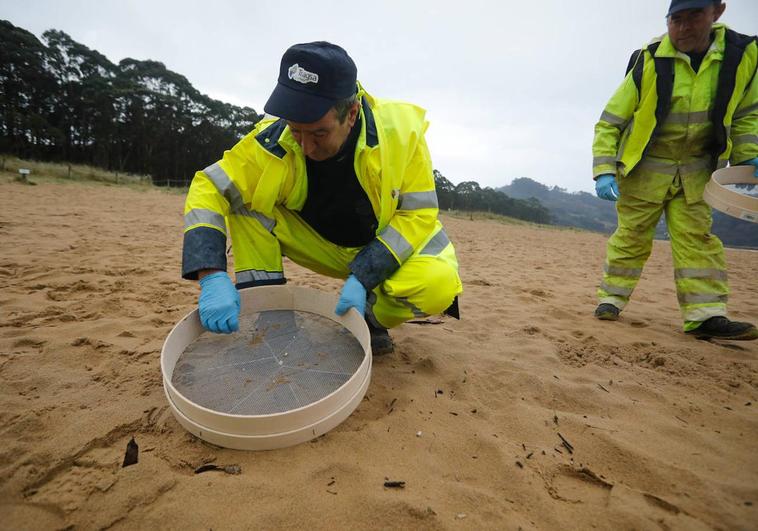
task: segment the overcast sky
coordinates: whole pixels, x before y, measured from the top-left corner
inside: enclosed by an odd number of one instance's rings
[[[594,123],[622,78],[630,52],[664,31],[668,0],[532,0],[489,2],[474,0],[442,1],[356,1],[156,0],[0,0],[0,17],[39,36],[47,29],[59,29],[116,63],[126,57],[157,60],[186,77],[200,91],[220,100],[252,107],[260,112],[275,84],[282,52],[293,43],[326,40],[342,45],[357,63],[359,78],[369,92],[379,97],[408,100],[427,109],[430,124],[427,136],[435,167],[455,183],[470,179],[495,188],[523,176],[573,191],[592,191],[591,146]],[[742,33],[758,34],[758,0],[730,0],[723,21]]]

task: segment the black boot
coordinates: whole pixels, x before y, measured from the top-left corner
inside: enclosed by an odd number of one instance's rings
[[[376,356],[389,354],[394,352],[394,344],[392,339],[389,334],[387,329],[379,327],[375,327],[371,322],[366,320],[370,333],[372,354]]]
[[[619,318],[620,311],[617,307],[612,304],[608,303],[601,303],[596,309],[594,313],[595,317],[601,320],[617,321]]]
[[[723,316],[715,316],[705,320],[699,327],[685,333],[694,336],[698,339],[709,339],[714,338],[718,339],[739,340],[753,340],[758,339],[758,328],[749,323],[732,321]]]

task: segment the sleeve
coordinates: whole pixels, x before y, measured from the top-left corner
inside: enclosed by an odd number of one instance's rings
[[[592,149],[593,153],[593,179],[603,174],[616,174],[616,162],[622,135],[625,130],[630,123],[639,101],[639,94],[633,78],[633,72],[630,71],[620,86],[613,95],[606,106],[594,128],[594,137]]]
[[[730,135],[732,142],[732,151],[730,155],[730,163],[739,164],[758,157],[758,74],[754,73],[751,82],[744,94],[735,111]]]
[[[184,214],[185,224],[182,263],[182,278],[196,281],[199,270],[208,269],[227,270],[226,250],[227,234],[226,218],[232,213],[245,210],[245,198],[252,195],[261,173],[252,156],[254,137],[252,132],[231,149],[226,151],[221,160],[196,173],[191,183],[185,203]]]
[[[423,133],[417,141],[410,157],[405,166],[398,194],[398,203],[396,211],[386,227],[366,246],[360,251],[350,266],[350,270],[367,289],[371,290],[393,274],[434,231],[438,213],[438,205],[431,159]]]

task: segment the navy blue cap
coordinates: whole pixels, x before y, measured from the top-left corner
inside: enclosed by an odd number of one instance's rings
[[[720,3],[720,0],[672,0],[667,15],[668,16],[680,11],[688,9],[701,9],[711,5]]]
[[[264,107],[265,112],[290,121],[302,123],[311,123],[319,120],[340,100],[350,97],[357,92],[357,67],[344,49],[328,42],[319,41],[291,46],[282,57],[277,85]]]

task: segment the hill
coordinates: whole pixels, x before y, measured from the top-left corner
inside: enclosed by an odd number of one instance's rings
[[[513,198],[525,200],[535,198],[549,210],[552,223],[607,233],[613,232],[616,227],[616,213],[614,203],[599,199],[594,195],[584,192],[570,192],[557,186],[550,188],[529,178],[517,178],[509,185],[497,189]],[[733,218],[714,210],[712,232],[718,236],[726,246],[758,248],[758,229],[755,224]],[[663,218],[656,229],[656,238],[665,240],[668,236]]]

